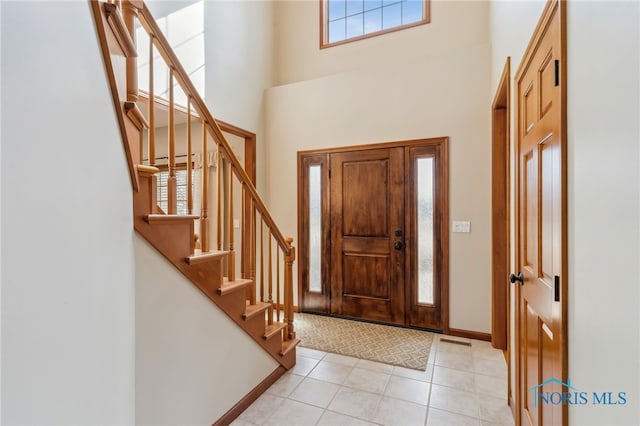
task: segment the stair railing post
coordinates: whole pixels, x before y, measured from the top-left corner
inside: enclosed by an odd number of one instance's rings
[[[149,125],[148,134],[148,164],[154,167],[155,163],[155,108],[154,69],[154,36],[150,33],[149,38],[149,93],[148,116]]]
[[[285,313],[287,324],[287,339],[292,340],[296,338],[296,334],[293,321],[294,312],[293,307],[293,264],[295,260],[295,249],[292,245],[293,239],[292,237],[285,238],[289,248],[289,253],[285,255],[284,287],[285,287]]]
[[[187,103],[187,214],[192,216],[193,212],[193,187],[192,176],[192,135],[191,112],[191,98],[189,95]],[[203,133],[205,130],[203,127]]]
[[[138,99],[138,76],[137,57],[129,57],[126,59],[127,89],[127,101],[132,102],[136,102]],[[138,8],[129,1],[126,0],[121,2],[123,17],[125,24],[135,46],[136,43],[136,35],[135,22],[138,16]]]
[[[234,177],[233,165],[229,161],[228,188],[228,221],[229,249],[229,254],[227,255],[228,263],[228,277],[229,281],[233,281],[236,279],[235,262],[235,248],[234,241],[235,237],[234,232],[234,212],[233,175]]]
[[[249,207],[250,211],[249,218],[249,255],[250,253],[249,262],[249,277],[252,282],[250,292],[250,304],[256,304],[256,245],[255,241],[256,237],[256,208],[253,199],[249,198]]]
[[[177,214],[177,191],[175,145],[175,112],[174,89],[174,72],[173,68],[169,68],[169,99],[168,122],[167,130],[168,128],[168,167],[167,190],[167,213],[172,215]]]
[[[209,251],[209,225],[208,210],[209,174],[209,169],[207,145],[207,128],[205,120],[201,121],[202,133],[202,157],[201,180],[201,206],[200,229],[201,252],[205,253]]]

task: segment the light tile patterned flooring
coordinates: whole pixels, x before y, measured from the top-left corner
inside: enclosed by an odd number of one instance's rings
[[[298,347],[296,366],[277,381],[231,425],[238,426],[273,425],[283,426],[316,425],[336,426],[341,425],[395,425],[399,426],[510,425],[514,424],[511,411],[506,402],[506,364],[501,351],[493,349],[488,342],[439,335],[435,335],[426,371],[419,371]],[[471,342],[471,347],[446,342],[441,339]]]

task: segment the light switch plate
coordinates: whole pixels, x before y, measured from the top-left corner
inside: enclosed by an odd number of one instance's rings
[[[470,233],[470,221],[453,221],[453,232],[456,233]]]

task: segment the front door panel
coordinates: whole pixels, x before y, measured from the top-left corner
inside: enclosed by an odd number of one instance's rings
[[[331,301],[331,313],[340,315],[385,322],[404,324],[404,244],[402,238],[395,238],[396,232],[404,233],[404,148],[389,148],[331,154],[331,262],[332,272]],[[401,246],[396,248],[396,241],[401,241]]]

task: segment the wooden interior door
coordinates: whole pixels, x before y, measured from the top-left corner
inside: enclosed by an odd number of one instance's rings
[[[331,314],[405,325],[404,298],[404,147],[333,153],[330,160],[331,180],[330,208],[331,214]]]
[[[566,423],[566,405],[545,403],[539,393],[568,391],[561,383],[567,383],[566,354],[566,218],[566,169],[564,133],[565,82],[561,74],[563,63],[564,2],[552,2],[548,4],[516,77],[518,110],[517,175],[517,248],[516,265],[519,269],[518,274],[511,276],[511,282],[518,283],[516,292],[517,306],[516,328],[518,333],[519,351],[517,368],[519,387],[519,418],[523,425],[553,425]]]

